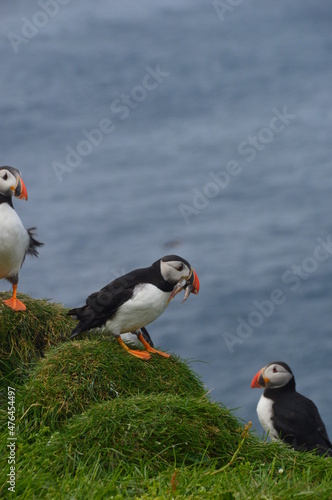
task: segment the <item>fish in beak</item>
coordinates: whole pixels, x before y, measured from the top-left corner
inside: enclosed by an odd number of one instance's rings
[[[175,286],[170,296],[170,300],[171,300],[180,292],[184,289],[185,290],[185,294],[181,304],[187,300],[190,294],[191,293],[198,294],[200,285],[198,277],[194,269],[191,269],[191,270],[190,274],[188,278],[182,278]]]

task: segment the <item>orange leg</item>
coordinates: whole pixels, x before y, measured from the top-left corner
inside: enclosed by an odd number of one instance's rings
[[[151,357],[149,353],[144,351],[134,350],[130,349],[123,341],[119,335],[118,337],[116,337],[117,340],[120,345],[131,354],[139,358],[146,360],[150,359],[150,357]]]
[[[20,301],[16,298],[17,286],[17,284],[13,284],[13,293],[11,298],[3,301],[5,305],[9,307],[15,311],[24,311],[26,310],[26,306]]]
[[[137,335],[138,338],[142,343],[148,352],[155,353],[167,358],[171,357],[171,355],[162,351],[154,349],[147,343],[142,334],[141,332],[139,335]]]

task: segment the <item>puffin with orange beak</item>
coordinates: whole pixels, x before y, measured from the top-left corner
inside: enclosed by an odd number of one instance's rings
[[[286,363],[281,361],[275,361],[263,367],[254,377],[251,383],[251,388],[265,388],[257,406],[257,414],[263,428],[270,436],[272,440],[280,439],[292,446],[295,450],[304,451],[315,451],[319,454],[332,456],[332,445],[327,434],[326,429],[315,404],[309,399],[296,391],[295,379],[292,371]]]
[[[149,267],[136,269],[114,280],[99,291],[88,296],[85,306],[70,310],[69,314],[80,321],[73,331],[70,338],[74,338],[84,332],[94,329],[98,332],[114,336],[122,347],[126,349],[130,354],[145,360],[150,358],[150,352],[166,357],[171,357],[168,353],[155,349],[145,326],[152,322],[160,316],[174,297],[183,290],[185,291],[183,302],[188,298],[191,293],[195,294],[199,293],[199,281],[196,272],[186,260],[176,255],[169,255],[163,257],[155,262]],[[147,350],[144,351],[131,349],[122,341],[121,334],[133,332]]]
[[[27,254],[35,256],[39,256],[37,248],[43,244],[35,239],[35,228],[25,229],[19,217],[14,209],[12,201],[13,196],[19,199],[28,200],[27,190],[20,173],[15,167],[3,166],[0,169],[0,279],[7,279],[12,285],[13,289],[11,298],[3,301],[5,305],[16,311],[23,311],[27,308],[22,302],[17,299],[16,294],[18,281],[19,271]]]

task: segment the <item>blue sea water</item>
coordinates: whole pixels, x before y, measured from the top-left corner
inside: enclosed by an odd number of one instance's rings
[[[257,431],[261,432],[255,409],[261,392],[249,389],[252,377],[263,366],[273,360],[285,360],[295,372],[298,390],[315,401],[332,438],[331,394],[332,266],[332,196],[331,151],[332,114],[331,99],[332,63],[331,1],[298,0],[273,2],[244,0],[223,13],[219,2],[162,0],[73,2],[66,0],[40,1],[4,0],[0,6],[1,163],[20,168],[29,193],[28,204],[17,200],[15,206],[26,227],[37,226],[40,239],[45,242],[38,260],[27,259],[21,272],[19,290],[38,298],[48,298],[72,307],[82,304],[86,296],[125,272],[149,265],[163,255],[175,252],[189,260],[200,278],[201,291],[180,306],[179,296],[149,329],[156,345],[189,359],[215,400],[223,402],[245,421],[252,420]],[[1,290],[10,288],[3,280]]]

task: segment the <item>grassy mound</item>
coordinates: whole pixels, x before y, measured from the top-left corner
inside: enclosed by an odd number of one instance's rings
[[[25,295],[19,294],[18,297],[27,305],[27,311],[23,313],[13,311],[2,303],[2,300],[10,297],[10,293],[0,293],[0,390],[6,388],[9,382],[18,384],[22,382],[27,375],[32,364],[38,360],[51,345],[57,344],[65,339],[69,334],[75,323],[70,318],[66,316],[67,311],[63,306],[51,303],[46,300],[35,300]]]
[[[43,428],[36,434],[33,442],[18,433],[16,479],[18,497],[55,499],[72,498],[168,498],[281,498],[310,498],[331,499],[332,460],[305,453],[297,453],[280,443],[266,444],[252,434],[225,408],[202,397],[151,394],[122,397],[94,404],[84,413],[72,417],[58,430],[51,434]],[[5,497],[5,469],[0,475],[0,481]],[[4,443],[4,435],[0,436],[0,443]]]
[[[231,459],[243,436],[243,428],[236,419],[228,410],[210,402],[205,397],[199,398],[158,394],[141,395],[107,401],[94,405],[86,412],[73,418],[57,432],[45,437],[47,445],[40,455],[40,444],[31,448],[38,452],[35,458],[37,464],[40,456],[45,469],[45,463],[57,476],[69,472],[75,475],[83,463],[87,471],[94,466],[98,456],[100,471],[106,475],[123,463],[128,464],[130,468],[144,464],[145,469],[150,471],[160,471],[172,464],[187,464],[198,463],[217,457],[222,464]],[[255,441],[254,437],[248,437],[248,448]]]
[[[330,500],[332,496],[332,460],[307,453],[297,453],[281,443],[264,443],[254,435],[224,407],[209,400],[199,379],[186,363],[173,356],[168,360],[154,354],[148,362],[129,356],[116,342],[103,339],[88,338],[72,341],[67,340],[74,323],[66,314],[66,309],[59,305],[23,297],[28,309],[25,313],[15,313],[0,304],[0,367],[2,378],[0,392],[6,398],[8,385],[15,387],[15,464],[16,484],[15,497],[56,499],[113,498],[244,498],[317,498]],[[9,428],[7,424],[8,416],[5,404],[0,412],[0,498],[8,498],[9,451],[8,446]]]
[[[127,397],[138,394],[163,394],[184,395],[189,394],[196,397],[203,397],[204,391],[202,383],[186,364],[175,358],[165,359],[155,354],[149,361],[143,361],[128,354],[117,343],[106,340],[93,340],[84,339],[77,341],[69,341],[51,350],[38,364],[32,372],[31,376],[22,393],[22,412],[25,416],[25,426],[30,432],[37,429],[42,425],[46,425],[55,430],[64,421],[72,416],[83,412],[93,403],[111,399]]]

